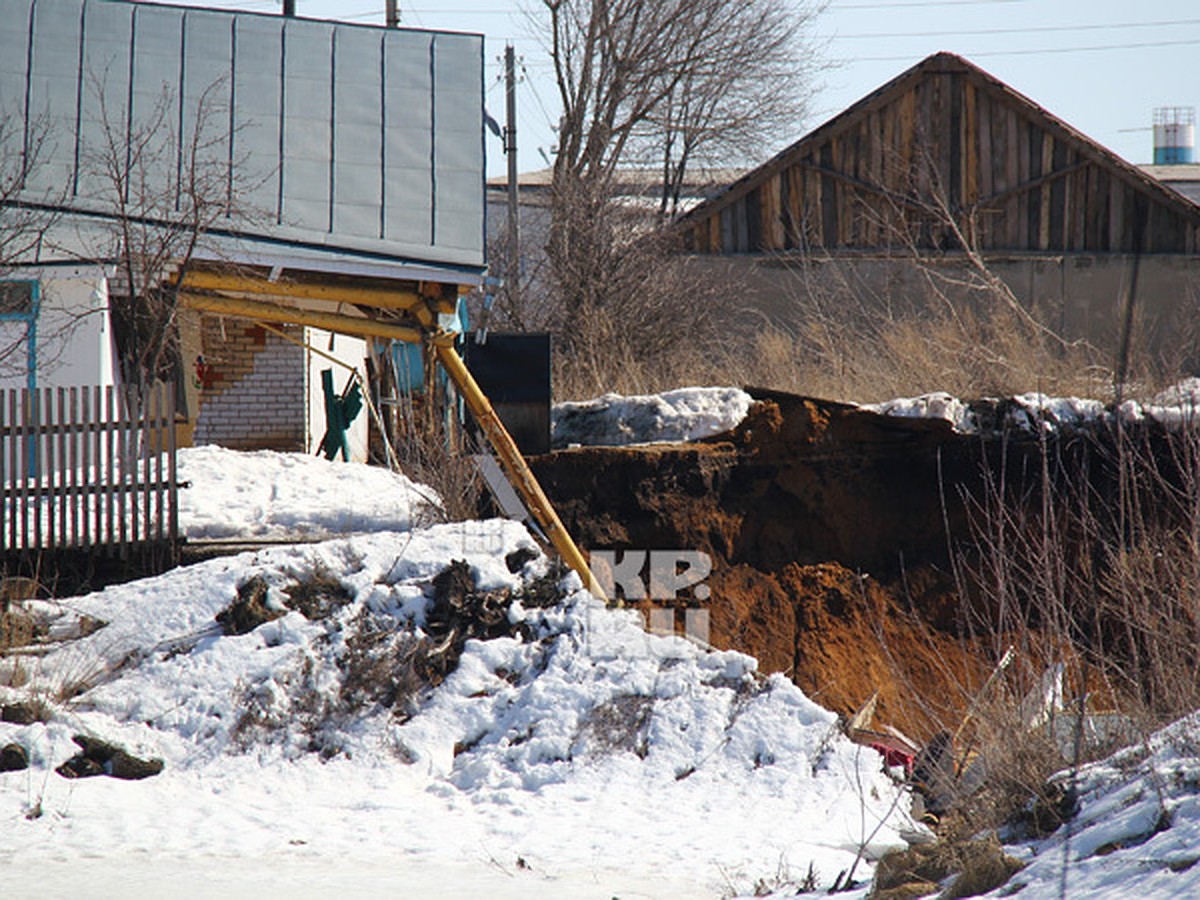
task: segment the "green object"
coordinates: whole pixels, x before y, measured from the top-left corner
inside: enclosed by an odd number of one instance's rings
[[[321,372],[326,419],[326,430],[320,444],[319,452],[324,452],[326,459],[333,460],[340,450],[343,460],[349,461],[350,455],[346,432],[350,424],[356,417],[362,408],[363,400],[360,386],[352,379],[341,397],[334,393],[332,369],[325,369]]]

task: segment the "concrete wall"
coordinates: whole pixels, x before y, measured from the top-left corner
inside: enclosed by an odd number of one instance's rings
[[[772,323],[794,331],[815,298],[832,307],[874,309],[897,316],[926,309],[938,290],[954,302],[979,309],[995,300],[985,293],[962,286],[975,270],[961,254],[925,259],[863,255],[812,256],[782,255],[694,256],[691,261],[708,278],[726,279],[745,310],[763,314]],[[1086,340],[1114,361],[1122,339],[1126,294],[1135,270],[1134,258],[1127,255],[1028,255],[990,256],[986,268],[1004,281],[1025,306],[1037,310],[1042,320],[1067,340]],[[1144,255],[1138,260],[1132,347],[1136,353],[1148,355],[1158,367],[1169,374],[1179,372],[1200,373],[1200,256]]]

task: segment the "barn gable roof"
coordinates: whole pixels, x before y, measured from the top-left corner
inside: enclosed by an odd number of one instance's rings
[[[1200,207],[1157,181],[961,56],[942,51],[929,57],[891,80],[679,219],[676,226],[689,250],[704,253],[768,252],[819,247],[826,249],[881,249],[904,227],[905,242],[928,248],[953,247],[958,236],[970,234],[981,250],[1196,253],[1200,242]],[[930,212],[939,208],[955,218],[954,228],[939,227]]]

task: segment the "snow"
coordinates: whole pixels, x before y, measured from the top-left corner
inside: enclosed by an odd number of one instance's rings
[[[323,457],[266,450],[246,453],[210,445],[178,450],[179,478],[194,487],[180,493],[180,522],[189,540],[239,538],[273,539],[332,536],[357,531],[406,530],[419,520],[425,507],[437,506],[440,500],[432,490],[384,468],[330,461]],[[337,496],[352,489],[356,497]]]
[[[1155,396],[1148,404],[1126,399],[1116,408],[1098,400],[1073,397],[1052,397],[1039,392],[1030,392],[1003,399],[992,399],[967,403],[946,393],[932,393],[910,398],[897,398],[882,403],[861,405],[860,409],[890,416],[939,419],[949,422],[956,432],[977,433],[980,428],[980,412],[987,410],[987,420],[996,419],[995,427],[1008,427],[1027,432],[1068,433],[1118,419],[1128,423],[1150,420],[1173,430],[1200,422],[1200,378],[1188,378]]]
[[[43,723],[0,723],[0,746],[19,741],[32,756],[26,771],[0,774],[1,855],[6,898],[84,893],[88,896],[211,896],[405,893],[424,896],[713,896],[752,892],[756,881],[785,869],[801,878],[811,865],[824,886],[857,863],[857,879],[869,878],[872,860],[921,830],[907,814],[907,794],[882,768],[877,755],[842,738],[835,719],[782,676],[761,677],[751,657],[699,647],[681,636],[648,634],[635,611],[609,610],[566,577],[563,601],[545,608],[514,602],[508,613],[515,635],[466,642],[456,669],[441,683],[390,709],[380,702],[344,703],[354,639],[366,623],[386,634],[422,633],[431,604],[431,580],[454,559],[466,561],[478,589],[520,591],[547,572],[548,563],[522,525],[501,519],[395,530],[420,489],[377,470],[285,454],[241,454],[202,447],[185,453],[185,524],[190,534],[283,536],[344,529],[362,532],[319,543],[290,544],[208,561],[78,598],[33,604],[60,636],[79,632],[90,617],[107,623],[91,634],[56,644],[45,656],[0,659],[0,686],[0,704],[34,696],[50,710]],[[313,576],[336,580],[350,600],[322,619],[291,610],[243,635],[224,635],[214,618],[254,575],[270,585],[268,606],[284,610],[288,585]],[[76,752],[76,734],[91,735],[165,764],[162,774],[140,781],[61,778],[53,769]],[[536,556],[512,573],[504,557],[522,547]],[[367,532],[376,508],[384,530]]]
[[[1011,845],[1005,849],[1028,864],[998,895],[1021,890],[1021,897],[1059,897],[1065,874],[1066,896],[1124,898],[1135,894],[1146,898],[1200,896],[1200,775],[1200,716],[1193,715],[1158,732],[1144,742],[1114,754],[1109,759],[1080,768],[1074,783],[1080,806],[1078,816],[1046,839]],[[1065,772],[1056,777],[1065,784],[1071,784],[1071,773]]]
[[[948,420],[954,426],[955,430],[965,432],[971,430],[972,426],[969,409],[962,401],[946,393],[938,392],[911,398],[899,398],[878,404],[865,404],[860,408],[883,415],[910,418],[931,418]]]
[[[561,448],[576,444],[609,446],[694,440],[732,429],[744,419],[753,401],[749,394],[735,387],[689,387],[654,395],[626,396],[611,393],[593,400],[554,404],[552,412],[551,440],[554,447]]]

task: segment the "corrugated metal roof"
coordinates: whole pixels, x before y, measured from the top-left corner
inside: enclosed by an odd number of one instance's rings
[[[207,95],[212,113],[204,153],[225,165],[229,183],[255,215],[221,222],[225,232],[416,263],[475,268],[484,264],[483,38],[478,35],[406,30],[114,0],[5,0],[0,26],[0,113],[18,124],[17,139],[28,144],[44,122],[50,124],[42,160],[30,173],[20,200],[55,203],[70,211],[104,214],[112,209],[109,184],[89,163],[106,139],[106,127],[132,134],[163,111],[162,140],[171,144],[147,174],[163,184],[180,174],[189,137],[196,132],[201,98]]]

